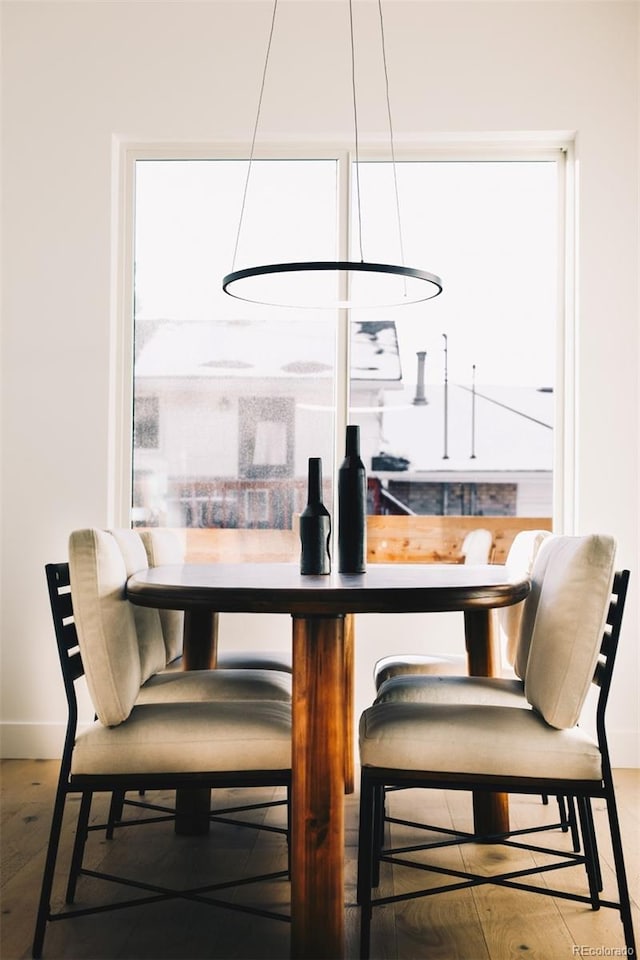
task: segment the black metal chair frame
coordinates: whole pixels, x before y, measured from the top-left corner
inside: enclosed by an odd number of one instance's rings
[[[629,895],[605,725],[605,715],[629,579],[629,570],[623,570],[615,575],[605,632],[593,681],[599,688],[596,720],[598,741],[602,760],[602,781],[595,781],[487,776],[362,767],[358,868],[358,902],[361,908],[361,958],[368,958],[370,949],[370,928],[373,907],[489,883],[589,904],[594,911],[606,906],[620,912],[628,955],[636,955]],[[447,835],[447,839],[391,849],[382,849],[382,836],[384,820],[384,792],[387,787],[496,792],[531,795],[548,794],[567,797],[576,804],[583,838],[584,852],[572,852],[520,842],[512,838],[528,830],[484,837],[428,826],[427,829]],[[495,843],[559,857],[558,862],[489,876],[419,862],[407,858],[404,854],[472,842]],[[455,882],[392,896],[371,898],[371,889],[378,886],[380,861],[455,878]],[[596,836],[590,800],[605,799],[618,888],[618,901],[601,898],[602,882],[597,854]],[[589,896],[523,882],[526,877],[581,864],[587,869]]]
[[[253,771],[108,775],[71,775],[71,766],[78,721],[78,709],[75,684],[84,674],[74,621],[67,563],[45,565],[58,650],[68,705],[68,718],[37,915],[32,954],[35,959],[42,956],[47,922],[61,920],[172,899],[184,899],[245,913],[290,922],[288,915],[229,901],[212,895],[224,890],[253,883],[290,877],[288,869],[271,873],[186,889],[176,889],[83,868],[83,857],[89,831],[105,830],[111,839],[115,827],[175,819],[173,809],[151,803],[124,799],[126,793],[184,788],[283,787],[287,789],[287,800],[225,808],[210,812],[210,820],[253,827],[287,835],[285,828],[249,823],[228,816],[237,811],[289,803],[291,771]],[[66,801],[69,794],[80,794],[81,799],[65,899],[66,905],[74,902],[77,881],[80,876],[92,877],[134,888],[148,895],[80,909],[52,911],[50,902]],[[96,792],[107,792],[112,794],[108,823],[89,825],[92,797]],[[158,812],[160,816],[125,820],[120,817],[123,804]]]

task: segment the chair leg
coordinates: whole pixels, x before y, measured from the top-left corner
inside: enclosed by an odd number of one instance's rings
[[[359,827],[357,873],[357,903],[361,904],[366,896],[370,894],[374,854],[374,804],[375,800],[374,789],[371,785],[365,783],[364,775],[361,779],[361,793],[359,817]]]
[[[125,796],[125,791],[113,791],[108,815],[106,835],[106,839],[113,839],[114,828],[116,822],[122,820]],[[140,794],[144,793],[140,790]]]
[[[569,822],[568,805],[570,802],[570,798],[566,798],[559,794],[556,799],[558,808],[559,820],[562,832],[566,833],[569,829]]]
[[[291,880],[292,875],[291,864],[292,866],[291,843],[291,826],[292,821],[291,812],[291,790],[290,786],[286,786],[286,803],[287,831],[286,835],[287,851],[287,867],[288,879]]]
[[[586,869],[587,873],[592,908],[594,911],[600,909],[600,904],[599,889],[597,871],[595,867],[595,855],[593,841],[593,833],[587,809],[589,801],[583,797],[579,797],[577,801],[578,812],[582,833]]]
[[[576,802],[574,796],[568,796],[564,799],[566,800],[568,824],[571,835],[573,853],[580,853],[581,845],[576,808]]]
[[[379,887],[380,877],[380,858],[382,849],[384,845],[385,815],[386,795],[384,786],[374,787],[373,795],[372,851],[371,884],[373,888]]]
[[[596,833],[592,807],[590,798],[586,798],[585,813],[589,823],[592,847],[594,858],[594,866],[596,873],[596,879],[599,891],[602,892],[603,888],[603,882],[600,864]],[[579,846],[575,849],[579,850]]]
[[[370,784],[363,775],[361,781],[360,815],[359,832],[357,886],[357,901],[360,906],[360,960],[367,960],[370,951],[371,901],[371,891],[373,878],[372,871],[374,852],[375,815],[374,811],[376,790],[380,794],[383,788],[377,788]]]
[[[611,841],[617,880],[621,916],[628,956],[636,956],[635,936],[634,935],[629,892],[620,831],[615,796],[612,784],[608,784],[606,802],[610,831]]]
[[[42,953],[47,923],[50,912],[50,901],[64,813],[67,792],[65,788],[66,784],[66,777],[61,773],[56,794],[45,863],[33,942],[32,956],[37,960],[42,957]]]
[[[72,904],[74,900],[78,876],[82,865],[84,852],[88,833],[88,825],[92,800],[92,792],[84,792],[82,795],[77,825],[65,900],[66,904]]]

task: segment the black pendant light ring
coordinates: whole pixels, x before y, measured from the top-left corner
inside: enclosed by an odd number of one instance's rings
[[[442,282],[439,277],[426,271],[401,265],[373,263],[362,261],[303,261],[260,265],[234,271],[224,276],[222,286],[225,293],[240,300],[266,305],[304,308],[308,307],[330,309],[354,307],[391,306],[422,302],[437,296],[442,292]],[[360,301],[357,294],[343,299],[333,294],[325,303],[306,304],[294,302],[295,296],[290,302],[281,296],[272,298],[259,291],[260,283],[251,294],[242,289],[241,281],[259,277],[270,277],[285,273],[305,273],[342,273],[390,275],[403,278],[404,282],[395,286],[387,302],[369,303],[365,298]]]

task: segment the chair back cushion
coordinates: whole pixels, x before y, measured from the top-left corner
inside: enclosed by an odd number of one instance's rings
[[[530,573],[531,589],[522,606],[522,614],[513,667],[515,673],[521,680],[525,678],[532,636],[544,577],[547,567],[547,555],[550,539],[546,539],[539,546]]]
[[[489,563],[493,542],[492,534],[488,529],[481,528],[470,531],[465,537],[459,553],[464,557],[465,564],[484,564]]]
[[[148,679],[166,667],[166,653],[159,610],[155,609],[133,606],[133,613],[137,634],[140,660],[141,682],[145,683]],[[140,535],[137,531],[126,528],[109,530],[120,550],[125,564],[127,577],[148,568],[147,554]]]
[[[559,729],[568,729],[577,723],[592,680],[600,649],[610,601],[614,574],[615,541],[609,536],[592,535],[583,537],[552,537],[537,554],[544,569],[540,572],[538,562],[533,566],[540,583],[525,676],[525,695],[530,704],[542,715],[548,724]]]
[[[102,723],[112,727],[127,719],[140,690],[141,676],[138,642],[132,607],[125,597],[127,574],[124,559],[116,541],[110,533],[95,529],[85,529],[72,532],[69,542],[69,565],[74,614],[81,654],[88,686],[96,714]]]
[[[549,531],[540,529],[518,531],[513,541],[506,559],[506,565],[510,573],[521,574],[531,577],[534,562],[542,542],[553,535]],[[505,653],[507,662],[515,668],[518,647],[521,634],[523,614],[527,600],[497,610],[497,614],[500,632],[505,645]],[[519,678],[523,680],[523,674],[518,673]]]
[[[182,541],[176,533],[170,530],[161,528],[140,530],[140,535],[147,555],[148,565],[152,567],[161,565],[180,564],[184,563],[185,553]],[[160,610],[160,618],[165,647],[166,662],[170,663],[182,655],[184,626],[184,615],[182,611]]]

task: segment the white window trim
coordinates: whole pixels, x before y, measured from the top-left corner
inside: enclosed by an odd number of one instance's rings
[[[553,486],[554,490],[553,529],[560,533],[575,533],[575,506],[577,502],[576,391],[577,280],[576,275],[576,179],[574,137],[567,132],[520,138],[492,136],[485,139],[431,140],[394,144],[396,160],[525,160],[546,159],[558,162],[559,231],[558,246],[558,289]],[[247,158],[247,144],[211,143],[155,143],[131,142],[114,136],[112,148],[112,242],[109,457],[108,523],[115,526],[129,526],[132,483],[133,376],[133,287],[135,162],[144,159],[218,159]],[[353,153],[349,147],[318,142],[299,145],[288,143],[261,145],[259,159],[335,159],[339,166],[339,209],[348,211],[349,175]],[[348,416],[349,392],[349,341],[348,312],[338,311],[335,401],[336,405],[335,464],[343,458],[342,440]],[[389,159],[388,144],[359,144],[360,160]],[[348,217],[341,217],[337,255],[346,260],[349,247]]]

